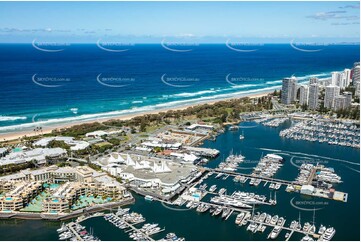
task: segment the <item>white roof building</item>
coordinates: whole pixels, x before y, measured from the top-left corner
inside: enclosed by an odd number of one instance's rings
[[[100,130],[98,131],[90,132],[85,134],[86,137],[100,137],[104,135],[107,135],[108,133],[104,131]]]
[[[89,143],[85,141],[76,140],[75,141],[73,137],[64,137],[58,136],[60,137],[51,137],[43,138],[39,140],[34,143],[35,146],[40,146],[44,147],[48,145],[48,143],[54,140],[58,141],[62,141],[72,147],[69,148],[74,151],[78,150],[82,150],[86,148],[90,145]]]
[[[193,124],[187,127],[185,128],[189,130],[194,130],[198,128],[209,129],[211,130],[214,129],[214,126],[210,125],[200,124]]]
[[[315,188],[311,185],[302,185],[300,192],[302,194],[310,195],[314,193],[313,192],[315,191]]]
[[[46,157],[58,157],[66,154],[67,153],[65,149],[59,148],[36,148],[31,150],[23,151],[12,152],[5,156],[1,158],[0,159],[0,165],[13,164],[18,164],[25,163],[30,161],[35,160],[40,164],[46,162]]]
[[[199,157],[193,154],[186,154],[173,152],[169,154],[172,156],[177,157],[182,159],[186,162],[192,162],[192,163],[198,160],[199,158]]]

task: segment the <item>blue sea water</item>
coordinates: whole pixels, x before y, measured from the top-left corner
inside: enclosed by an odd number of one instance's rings
[[[302,82],[312,75],[321,78],[329,77],[331,71],[338,71],[352,67],[354,62],[359,61],[360,45],[330,45],[317,52],[301,52],[286,44],[270,44],[261,46],[258,51],[243,53],[232,50],[221,44],[195,46],[190,52],[173,52],[154,44],[135,45],[124,52],[111,52],[105,51],[92,44],[76,44],[67,46],[60,52],[41,52],[30,44],[0,44],[0,133],[31,129],[36,126],[43,126],[81,121],[161,109],[219,99],[269,91],[280,88],[282,78],[294,75]]]

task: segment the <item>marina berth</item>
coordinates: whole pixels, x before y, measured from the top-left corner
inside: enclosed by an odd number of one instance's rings
[[[239,165],[239,164],[243,162],[245,157],[240,154],[239,155],[233,154],[233,152],[232,150],[230,154],[223,162],[219,163],[218,167],[220,170],[229,171],[236,171]]]
[[[264,122],[260,122],[265,126],[273,127],[277,127],[279,126],[288,120],[290,119],[287,117],[283,117],[285,118],[279,118],[273,119],[269,121],[268,120]]]
[[[270,178],[274,176],[279,169],[283,166],[282,162],[283,164],[284,159],[280,156],[272,154],[267,154],[266,156],[262,157],[258,164],[257,165],[253,170],[252,176],[257,177],[266,177]],[[260,180],[256,179],[250,181],[253,182],[249,184],[253,185],[257,186],[260,182]]]
[[[136,241],[152,241],[154,240],[151,236],[158,234],[166,230],[162,228],[158,224],[154,223],[146,223],[139,227],[135,227],[135,225],[143,223],[146,221],[142,214],[134,212],[130,212],[128,208],[123,209],[119,207],[117,212],[104,215],[104,219],[113,224],[114,226],[124,230],[128,234],[130,238]],[[179,238],[173,233],[168,233],[163,240],[172,241],[183,241],[185,238]]]
[[[291,127],[280,132],[280,136],[283,137],[298,140],[304,140],[313,142],[326,143],[332,145],[346,146],[356,148],[360,148],[360,127],[355,124],[346,122],[340,120],[331,122],[332,121],[308,120],[306,121],[302,121],[297,123]]]

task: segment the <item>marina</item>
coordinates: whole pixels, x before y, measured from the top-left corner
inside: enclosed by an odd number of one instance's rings
[[[283,137],[298,140],[304,140],[313,142],[326,143],[330,145],[335,145],[346,146],[356,148],[360,148],[360,127],[355,124],[357,123],[344,121],[345,122],[338,121],[332,122],[328,121],[310,120],[302,121],[297,123],[293,126],[287,129],[280,131],[280,136]]]
[[[341,203],[332,199],[320,200],[314,200],[313,196],[300,194],[298,188],[302,187],[302,183],[296,180],[300,172],[300,168],[306,168],[299,163],[298,157],[291,159],[292,154],[275,152],[274,153],[284,158],[283,165],[273,177],[258,177],[252,176],[253,166],[248,171],[226,171],[218,169],[218,163],[225,159],[221,156],[206,164],[203,170],[185,182],[186,187],[183,192],[190,191],[189,196],[195,199],[192,203],[178,196],[177,200],[169,201],[163,200],[154,196],[150,199],[134,194],[135,204],[128,206],[132,211],[136,211],[148,218],[155,218],[154,222],[145,222],[134,225],[137,230],[142,229],[142,223],[159,224],[161,229],[165,228],[180,234],[192,234],[190,239],[199,240],[206,238],[216,238],[224,240],[234,240],[240,237],[246,239],[251,237],[255,240],[266,240],[276,225],[270,223],[275,214],[286,219],[285,224],[275,231],[278,240],[291,240],[312,239],[317,240],[317,233],[307,232],[293,228],[298,216],[302,214],[302,228],[307,221],[312,225],[312,213],[294,208],[292,204],[302,208],[313,209],[322,206],[323,210],[317,210],[316,231],[323,224],[327,228],[333,227],[336,231],[329,230],[328,234],[334,234],[331,240],[339,238],[351,238],[352,234],[345,233],[341,221],[335,221],[329,216],[331,208],[346,214],[345,207],[354,206],[356,201],[354,199]],[[258,204],[252,217],[253,206],[249,208],[232,207],[228,205],[216,204],[209,200],[213,197],[220,197],[219,191],[225,196],[230,197],[236,192],[252,193],[265,196],[267,204],[271,200],[276,200],[277,205]],[[129,234],[135,232],[131,227],[123,229],[114,230],[114,225],[106,221],[101,217],[94,217],[80,222],[90,232],[90,227],[94,228],[96,236],[103,240],[112,240],[111,235],[119,240],[133,240]],[[335,162],[329,165],[321,160],[320,164],[324,165],[324,168],[333,167],[334,173],[341,177],[341,183],[336,183],[337,189],[350,192],[350,188],[344,184],[350,183],[353,173],[348,176],[343,175],[348,168],[342,166],[342,162]],[[273,152],[260,150],[252,157],[254,150],[235,146],[233,153],[240,153],[248,159],[260,160],[260,157]],[[222,150],[221,146],[216,146],[218,142],[223,143],[221,135],[216,142],[204,142],[208,146],[220,149],[223,154],[230,155],[231,149]],[[229,232],[218,235],[218,228],[203,234],[200,229],[205,226],[219,228]],[[189,225],[180,226],[178,222],[171,223],[167,222],[170,215],[174,221],[181,221],[187,218]],[[165,231],[149,236],[155,240],[166,238]],[[247,138],[243,141],[249,143],[255,130],[245,130]],[[264,223],[253,216],[259,214],[267,213]],[[315,174],[318,170],[311,176],[321,175],[322,181],[326,182],[322,175],[330,176],[337,180],[338,178],[326,173]],[[334,154],[329,149],[328,154],[319,154],[324,156],[331,155],[339,159],[343,158]],[[248,185],[253,178],[253,184],[257,179],[261,181],[258,186]],[[310,202],[302,196],[309,196],[314,203]],[[272,131],[277,138],[277,128]],[[235,223],[238,216],[239,222],[243,227]],[[230,136],[238,140],[237,134]],[[306,183],[313,181],[306,178]],[[248,165],[240,162],[240,166]],[[293,166],[291,161],[299,166]],[[269,222],[267,214],[271,216]],[[224,136],[230,135],[227,131]],[[293,190],[288,193],[284,190]],[[352,197],[357,193],[353,191]],[[353,217],[351,213],[346,216]],[[55,241],[59,238],[52,237]],[[279,211],[279,207],[285,208]]]
[[[129,208],[123,209],[119,207],[116,213],[111,213],[104,215],[104,219],[120,229],[124,230],[128,234],[130,238],[136,241],[155,241],[152,237],[153,235],[164,232],[166,228],[161,228],[158,224],[152,223],[148,223],[144,224],[140,227],[136,227],[136,225],[144,223],[146,220],[141,214],[133,212],[129,212]],[[173,233],[168,233],[164,239],[165,240],[173,240],[181,241],[185,238],[179,238]]]
[[[90,232],[89,232],[85,230],[85,227],[75,222],[71,222],[66,224],[64,222],[61,227],[62,228],[56,229],[59,234],[59,240],[62,241],[66,240],[77,241],[99,241],[99,239],[93,235],[92,229]]]

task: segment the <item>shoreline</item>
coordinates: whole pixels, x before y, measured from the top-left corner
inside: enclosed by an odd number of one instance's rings
[[[227,98],[210,101],[202,101],[198,103],[182,105],[177,107],[165,108],[160,109],[156,110],[146,111],[133,114],[127,114],[111,117],[101,118],[85,121],[79,121],[63,124],[58,124],[42,127],[42,134],[46,134],[50,134],[53,130],[67,128],[78,125],[97,122],[102,123],[111,120],[128,120],[137,117],[149,114],[157,114],[161,112],[166,112],[171,110],[175,111],[179,110],[183,110],[189,107],[206,104],[212,105],[218,102],[223,101],[228,101],[233,99],[249,97],[247,98],[257,98],[269,95],[274,92],[267,91],[267,92],[258,93]],[[17,140],[25,136],[28,137],[39,136],[40,134],[36,133],[32,130],[25,130],[21,131],[17,131],[0,134],[0,142],[13,141]]]
[[[0,212],[0,219],[6,220],[10,219],[31,220],[35,220],[58,221],[63,221],[75,218],[85,214],[107,211],[120,206],[126,206],[135,203],[135,198],[133,197],[123,201],[111,202],[107,204],[99,206],[100,205],[96,205],[77,210],[70,213],[60,214],[48,214],[33,212],[24,212],[8,213]]]

